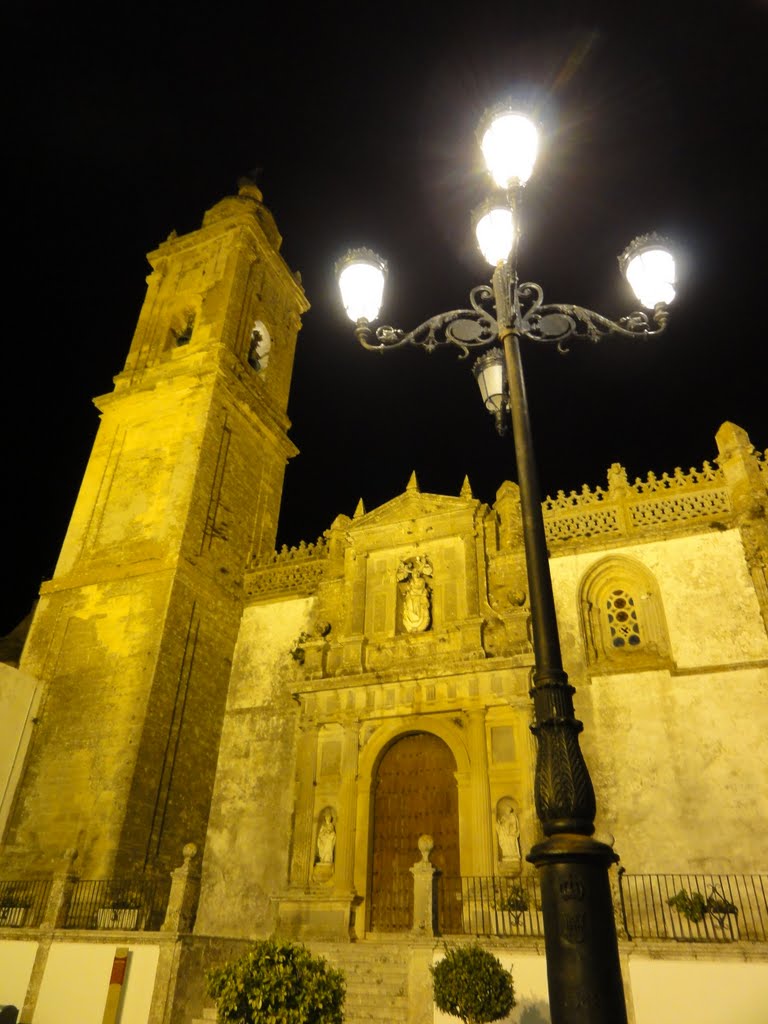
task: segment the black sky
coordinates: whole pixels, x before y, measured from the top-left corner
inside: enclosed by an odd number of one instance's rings
[[[103,7],[103,17],[59,5],[27,5],[5,13],[5,324],[2,367],[3,527],[6,555],[0,602],[0,636],[23,618],[54,565],[99,421],[90,399],[109,390],[124,361],[144,294],[148,253],[172,231],[195,230],[205,212],[253,167],[284,238],[283,255],[300,272],[312,306],[300,333],[289,414],[300,455],[288,465],[279,543],[314,539],[362,497],[369,510],[402,492],[414,468],[423,491],[457,494],[467,473],[477,496],[490,503],[503,479],[516,477],[510,438],[497,439],[468,368],[451,353],[402,350],[382,357],[359,350],[337,299],[332,263],[350,245],[370,244],[390,261],[384,321],[408,329],[441,310],[466,306],[469,290],[489,277],[471,239],[470,212],[487,192],[474,132],[483,109],[510,92],[538,99],[545,116],[546,144],[524,199],[521,276],[540,282],[549,301],[579,303],[614,317],[635,308],[615,258],[634,235],[657,229],[675,240],[681,256],[679,295],[666,336],[651,342],[610,341],[574,349],[567,357],[530,347],[523,352],[543,493],[604,484],[607,466],[620,460],[632,476],[696,466],[716,455],[714,433],[727,418],[746,428],[757,448],[768,447],[763,324],[768,6],[762,1],[711,3],[689,16],[675,3],[641,5],[557,3],[400,4],[363,5],[170,5]]]

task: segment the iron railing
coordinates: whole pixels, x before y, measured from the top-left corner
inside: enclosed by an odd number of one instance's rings
[[[478,876],[448,877],[440,875],[437,880],[437,925],[439,934],[452,934],[517,937],[543,937],[540,891],[537,876]]]
[[[126,931],[152,931],[159,930],[164,919],[169,892],[170,883],[149,878],[121,879],[80,880],[75,883],[63,926],[72,929],[116,929]]]
[[[47,904],[51,886],[51,879],[38,879],[36,880],[8,880],[0,881],[0,927],[37,927],[42,919]]]
[[[768,875],[698,874],[630,874],[619,871],[619,891],[622,917],[629,939],[669,939],[679,941],[728,942],[735,941],[768,941]]]
[[[709,942],[768,942],[768,874],[632,874],[619,870],[619,913],[629,939],[652,939]],[[544,937],[538,876],[448,876],[436,874],[436,926],[437,934],[540,938]],[[75,881],[63,927],[73,929],[159,930],[164,919],[171,880],[125,878]],[[51,879],[0,880],[0,927],[38,927],[43,919],[51,888]],[[413,927],[413,879],[409,876],[396,879],[386,897],[377,899],[375,930],[406,931]]]

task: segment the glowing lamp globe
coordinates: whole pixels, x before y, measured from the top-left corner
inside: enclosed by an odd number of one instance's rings
[[[487,168],[497,185],[505,189],[515,185],[524,185],[530,177],[538,154],[538,129],[531,119],[505,104],[491,109],[483,118],[478,132],[481,147]]]
[[[369,249],[355,249],[349,251],[336,265],[336,274],[343,304],[349,318],[355,323],[361,320],[372,321],[377,319],[382,304],[383,292],[387,269],[386,261]]]
[[[635,239],[619,257],[621,269],[640,303],[647,308],[653,308],[660,304],[669,304],[675,299],[675,263],[674,258],[665,240],[656,235],[647,235]]]
[[[473,216],[476,237],[481,253],[492,266],[507,260],[513,247],[515,226],[512,212],[508,205],[491,201],[478,208]]]

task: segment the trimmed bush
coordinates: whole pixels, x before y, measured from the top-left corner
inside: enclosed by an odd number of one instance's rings
[[[458,1018],[466,1024],[484,1024],[506,1017],[515,1005],[512,973],[505,969],[497,957],[476,943],[468,946],[446,948],[444,959],[429,967],[433,978],[433,1000],[441,1011]]]
[[[342,1024],[345,986],[343,973],[332,968],[322,957],[314,957],[301,945],[263,940],[258,942],[243,956],[220,967],[210,969],[206,974],[207,994],[216,1001],[219,1024]]]

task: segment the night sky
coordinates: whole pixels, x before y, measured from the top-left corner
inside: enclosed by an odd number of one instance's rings
[[[254,170],[283,237],[283,256],[302,276],[311,307],[299,337],[291,402],[292,437],[301,452],[288,466],[278,544],[315,540],[339,513],[352,514],[360,497],[369,511],[403,491],[413,469],[423,491],[456,495],[466,473],[476,496],[491,503],[501,482],[516,476],[511,437],[498,439],[466,362],[450,351],[400,350],[381,356],[359,349],[338,299],[332,264],[351,245],[370,245],[389,260],[390,272],[381,322],[408,329],[440,311],[467,306],[469,291],[491,273],[474,247],[469,216],[489,188],[474,133],[484,109],[509,93],[537,104],[545,132],[542,153],[524,197],[520,277],[541,283],[546,300],[580,304],[615,318],[636,307],[615,258],[635,235],[660,230],[679,247],[679,288],[668,331],[659,340],[584,342],[562,357],[549,347],[526,344],[523,355],[543,494],[605,484],[607,466],[619,460],[633,478],[715,459],[715,431],[728,418],[746,429],[757,449],[768,447],[764,349],[766,69],[768,58],[768,4],[756,1],[702,4],[695,17],[674,13],[680,5],[584,3],[387,4],[262,5],[114,5],[99,16],[58,4],[20,4],[5,18],[5,325],[2,361],[3,534],[6,553],[0,602],[0,635],[10,631],[31,608],[41,580],[51,576],[98,424],[92,397],[109,391],[128,351],[150,269],[144,256],[170,234],[197,229],[204,212]]]

